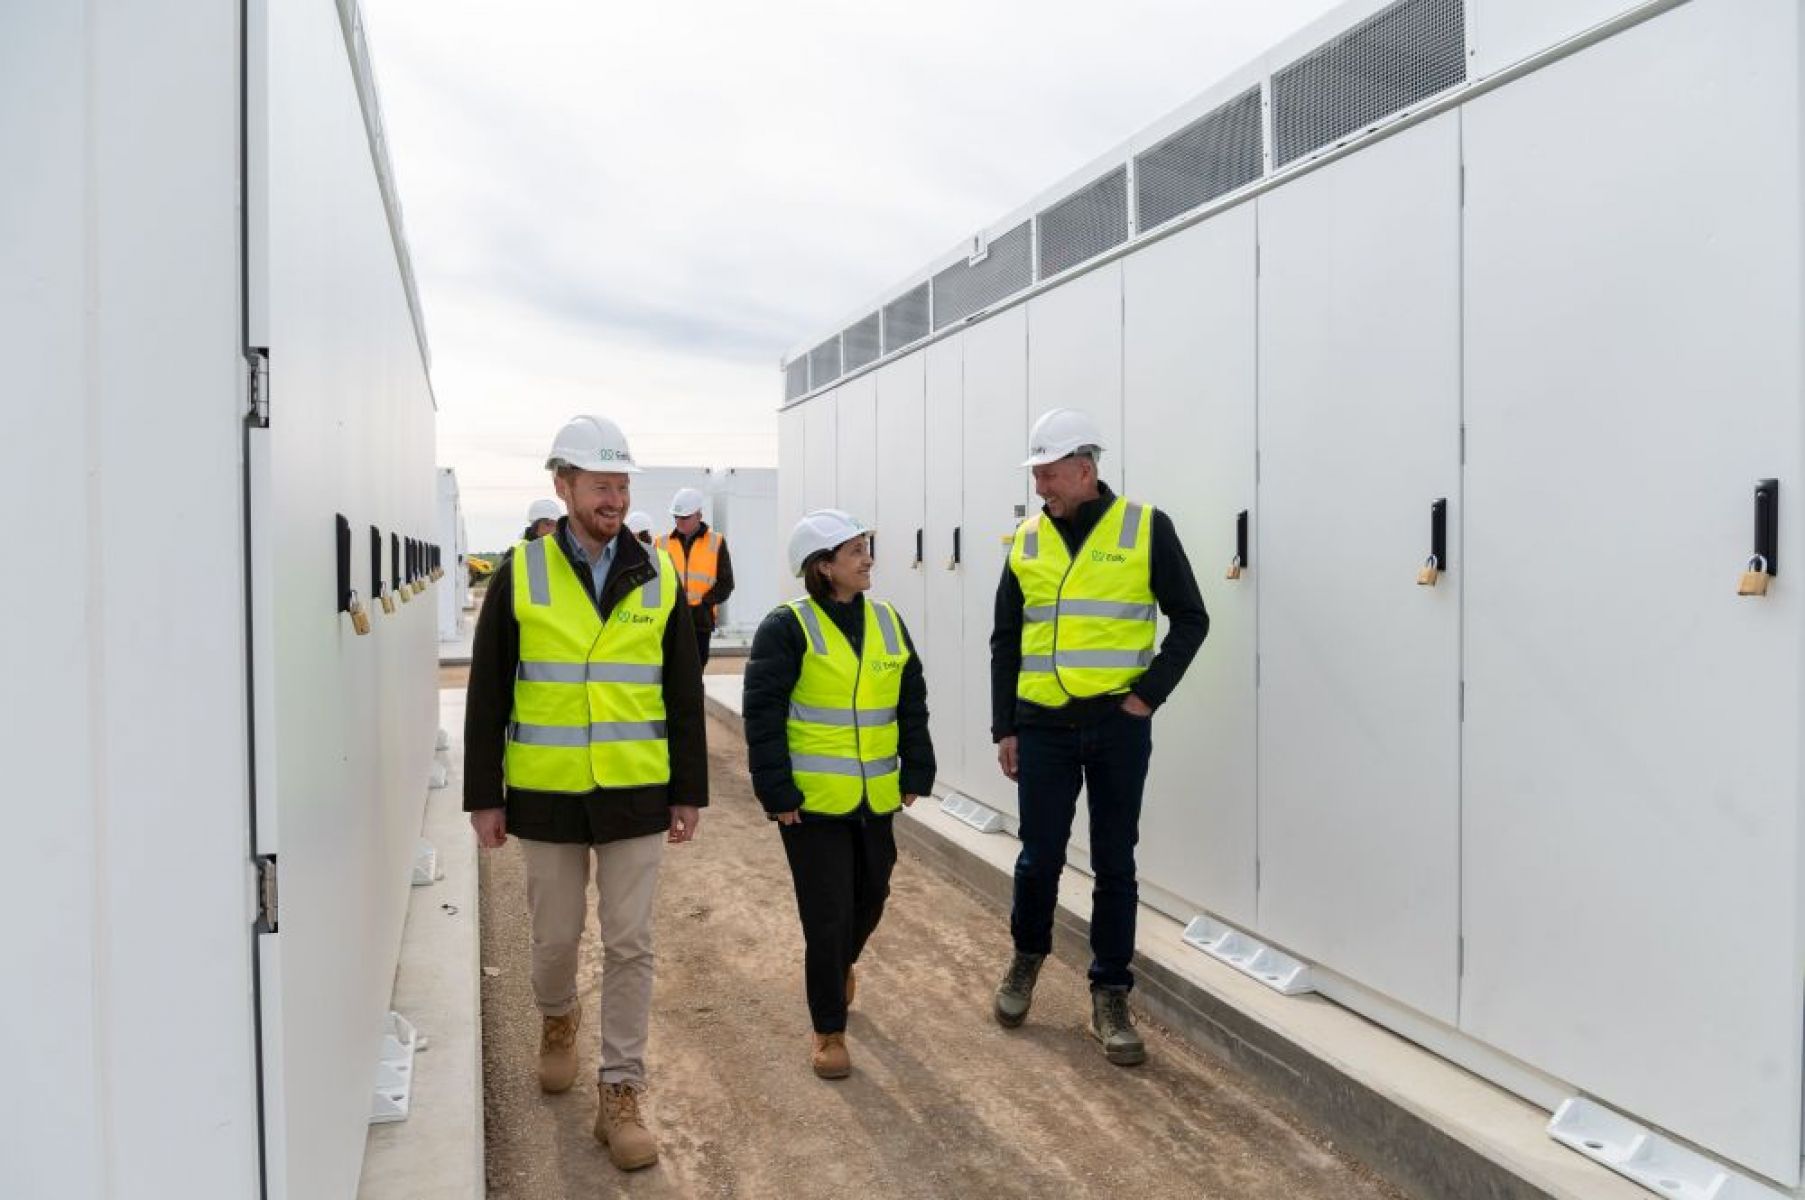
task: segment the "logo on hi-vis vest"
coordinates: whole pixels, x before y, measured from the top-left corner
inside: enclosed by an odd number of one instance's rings
[[[1092,549],[1091,554],[1092,562],[1103,563],[1122,563],[1126,561],[1126,555],[1118,553],[1108,552],[1098,549]]]
[[[870,665],[875,674],[883,674],[900,670],[903,664],[900,660],[880,660]]]
[[[646,625],[654,623],[655,618],[651,615],[632,612],[624,609],[616,615],[616,622],[625,624]]]

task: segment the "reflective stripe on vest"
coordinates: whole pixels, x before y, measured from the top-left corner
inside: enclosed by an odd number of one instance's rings
[[[670,775],[663,691],[663,633],[677,601],[673,565],[659,549],[650,550],[656,574],[633,593],[621,598],[604,623],[585,581],[552,536],[517,545],[512,555],[513,613],[520,630],[520,654],[503,768],[509,788],[584,795],[597,788],[630,788],[668,783]]]
[[[1017,696],[1044,707],[1060,708],[1074,698],[1125,693],[1153,661],[1158,607],[1151,591],[1151,507],[1118,497],[1096,522],[1074,560],[1057,529],[1042,530],[1043,515],[1035,515],[1018,526],[1008,561],[1023,593],[1022,661],[1017,681]]]
[[[693,543],[686,554],[681,538],[674,532],[666,537],[666,550],[675,566],[676,573],[683,579],[688,604],[698,607],[716,581],[722,536],[712,528]]]
[[[886,603],[864,599],[864,634],[860,653],[813,599],[799,599],[788,604],[809,642],[793,692],[786,725],[792,776],[804,797],[803,810],[835,815],[853,812],[865,801],[874,813],[889,813],[901,806],[898,710],[903,670],[912,655],[903,640],[894,610]]]

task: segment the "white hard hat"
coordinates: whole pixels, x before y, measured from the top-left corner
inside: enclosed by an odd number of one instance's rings
[[[1042,415],[1035,423],[1029,437],[1029,457],[1020,465],[1030,467],[1051,463],[1069,456],[1086,446],[1102,449],[1103,443],[1096,422],[1086,413],[1077,409],[1055,408]]]
[[[653,527],[652,518],[642,510],[633,510],[627,514],[624,524],[634,534],[650,532]]]
[[[541,499],[535,501],[530,505],[527,516],[527,522],[529,526],[543,520],[549,520],[556,521],[564,516],[564,508],[559,501],[551,499]]]
[[[703,506],[705,498],[700,490],[692,487],[683,487],[676,492],[671,502],[670,510],[671,516],[682,517],[699,513]]]
[[[804,565],[809,558],[822,551],[831,552],[850,540],[872,530],[847,512],[833,509],[821,509],[806,514],[793,529],[788,545],[788,562],[794,575],[801,577]]]
[[[583,415],[571,419],[557,434],[546,462],[547,470],[565,466],[587,471],[617,473],[638,473],[640,469],[635,464],[625,436],[616,423],[604,417]]]

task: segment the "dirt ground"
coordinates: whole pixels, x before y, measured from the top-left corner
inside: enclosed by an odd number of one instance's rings
[[[658,903],[658,970],[649,1060],[648,1118],[664,1154],[658,1167],[629,1176],[616,1172],[592,1136],[597,1021],[593,914],[584,953],[583,1076],[571,1093],[547,1098],[534,1076],[539,1020],[531,1001],[523,874],[516,842],[482,856],[483,1017],[488,1194],[494,1200],[629,1196],[885,1200],[892,1197],[1234,1197],[1238,1200],[1393,1197],[1398,1194],[1251,1093],[1227,1067],[1143,1022],[1151,1060],[1139,1069],[1109,1066],[1087,1034],[1088,996],[1082,972],[1049,960],[1027,1025],[1006,1032],[989,1017],[990,992],[1009,952],[1004,919],[970,893],[904,851],[885,920],[865,953],[848,1038],[856,1071],[848,1081],[824,1083],[810,1073],[799,927],[782,847],[750,793],[743,746],[732,730],[710,720],[713,796],[694,844],[667,849]]]

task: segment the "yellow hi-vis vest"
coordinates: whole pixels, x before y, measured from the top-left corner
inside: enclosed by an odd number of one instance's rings
[[[837,815],[854,812],[865,799],[874,813],[889,813],[900,807],[900,768],[897,711],[904,668],[912,654],[902,639],[900,623],[890,604],[863,599],[865,613],[862,653],[855,653],[849,640],[811,597],[788,603],[809,641],[799,678],[792,692],[787,728],[792,777],[804,797],[803,811]]]
[[[662,682],[664,632],[677,600],[674,569],[667,556],[650,548],[658,574],[632,594],[622,598],[604,623],[589,593],[554,536],[517,544],[511,556],[514,615],[519,625],[520,651],[504,764],[508,787],[547,792],[585,794],[596,788],[627,788],[669,783],[670,771]]]
[[[1037,513],[1018,525],[1008,562],[1020,585],[1024,600],[1017,696],[1042,707],[1060,708],[1072,699],[1126,692],[1152,662],[1158,612],[1150,581],[1152,507],[1118,497],[1094,525],[1074,560],[1061,535]]]
[[[704,598],[716,582],[719,551],[723,536],[711,528],[701,537],[695,540],[686,556],[681,538],[674,532],[666,537],[666,549],[679,575],[683,578],[687,603],[694,607],[700,606]]]

